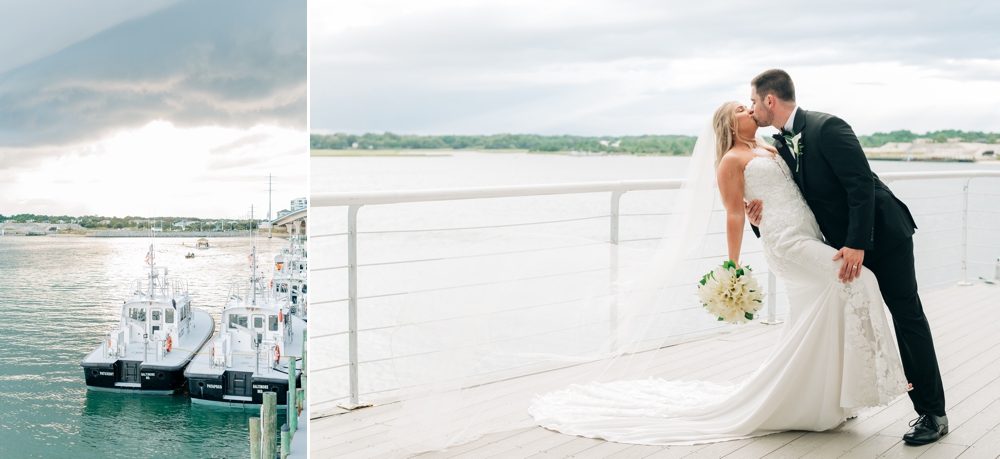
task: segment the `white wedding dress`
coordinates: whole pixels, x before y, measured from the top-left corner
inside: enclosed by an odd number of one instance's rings
[[[837,279],[841,261],[831,261],[837,251],[823,242],[819,226],[782,160],[760,156],[749,161],[744,171],[746,200],[760,199],[764,204],[759,228],[765,257],[771,270],[785,282],[790,310],[779,341],[771,354],[754,374],[739,384],[652,379],[576,385],[535,397],[529,411],[538,425],[567,434],[644,445],[696,444],[753,437],[789,430],[821,431],[831,429],[867,407],[885,405],[905,392],[907,385],[888,324],[875,276],[865,268],[857,280],[846,284]]]

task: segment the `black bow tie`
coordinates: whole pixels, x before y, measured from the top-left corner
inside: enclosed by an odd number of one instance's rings
[[[792,136],[792,133],[783,128],[781,129],[780,130],[780,134],[783,136]]]

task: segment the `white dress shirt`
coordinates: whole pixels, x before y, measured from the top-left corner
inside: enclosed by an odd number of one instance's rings
[[[784,129],[789,132],[793,132],[793,126],[795,117],[798,110],[797,104],[793,109],[789,117],[784,126]]]

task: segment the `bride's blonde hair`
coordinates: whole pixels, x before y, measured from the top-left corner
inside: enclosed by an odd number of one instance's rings
[[[773,153],[777,153],[776,149],[764,141],[764,140],[759,134],[754,138],[745,138],[739,134],[736,124],[735,109],[740,103],[736,101],[730,101],[722,104],[716,111],[713,117],[713,127],[716,137],[716,152],[715,167],[717,170],[724,155],[735,146],[736,142],[752,145],[769,150]]]

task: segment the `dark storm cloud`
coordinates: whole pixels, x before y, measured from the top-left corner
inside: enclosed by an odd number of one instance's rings
[[[125,128],[136,128],[155,120],[166,120],[180,127],[211,125],[244,128],[263,123],[298,128],[306,127],[306,55],[305,0],[299,1],[183,2],[112,27],[54,53],[0,75],[0,146],[7,150],[2,162],[8,167],[25,147],[44,155],[43,146],[67,145],[95,139]]]
[[[544,2],[513,7],[503,3],[432,9],[392,18],[373,26],[357,26],[313,42],[312,129],[318,131],[484,134],[509,131],[577,134],[652,133],[649,124],[628,124],[620,117],[657,118],[669,111],[677,115],[702,114],[717,105],[721,93],[748,92],[748,82],[756,72],[775,66],[789,68],[890,62],[930,69],[958,80],[988,80],[997,77],[998,70],[962,69],[954,60],[1000,59],[1000,2],[874,1],[818,2],[583,2],[558,5]],[[694,69],[669,65],[703,58],[732,61],[734,69],[718,68],[719,78],[685,87],[639,91],[643,97],[625,98],[645,70],[678,76]],[[603,108],[593,102],[619,97],[623,100]],[[558,75],[538,75],[561,65],[569,69]],[[601,67],[617,68],[618,74],[602,78]],[[621,69],[621,62],[636,60],[638,67]],[[596,72],[593,78],[577,81],[578,74]],[[858,82],[874,80],[859,73]]]

